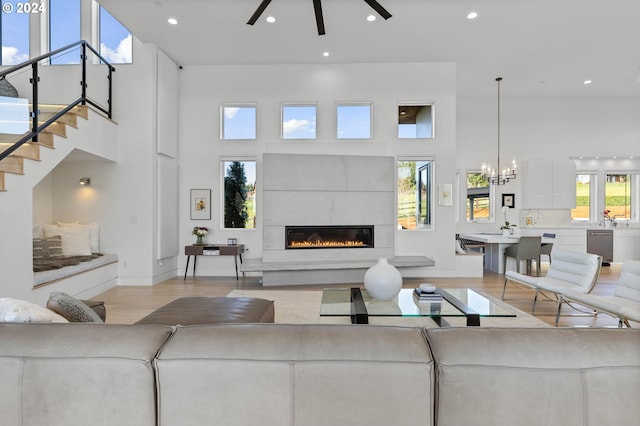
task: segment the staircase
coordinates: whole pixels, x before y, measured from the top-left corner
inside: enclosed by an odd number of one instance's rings
[[[67,126],[78,128],[77,116],[88,119],[88,105],[104,114],[108,119],[112,119],[112,74],[116,70],[100,53],[85,41],[81,40],[61,48],[29,60],[5,70],[0,70],[0,82],[6,82],[4,89],[9,92],[6,97],[17,97],[19,91],[9,82],[9,78],[28,78],[32,88],[27,93],[23,93],[21,99],[28,99],[33,104],[29,106],[30,115],[39,119],[36,126],[30,120],[26,127],[19,127],[14,131],[18,132],[30,129],[27,133],[20,135],[0,133],[0,193],[7,190],[5,177],[6,173],[24,175],[24,160],[39,161],[41,147],[54,149],[54,136],[66,138]],[[80,96],[66,105],[48,105],[40,102],[40,96],[43,92],[39,78],[40,67],[50,63],[50,58],[63,53],[80,49],[82,78],[80,82]],[[87,74],[87,65],[88,61],[93,70],[97,67],[106,67],[103,84],[107,94],[106,100],[103,95],[100,102],[88,95]],[[64,93],[65,99],[73,99],[74,93]],[[6,123],[15,124],[10,115]],[[37,135],[37,143],[31,140]],[[22,114],[18,111],[18,118]]]
[[[5,173],[24,175],[24,160],[36,161],[40,161],[40,149],[55,149],[55,136],[63,138],[67,138],[67,126],[74,128],[78,128],[78,117],[88,120],[88,106],[78,105],[56,120],[38,135],[38,142],[30,142],[26,143],[8,156],[0,161],[0,192],[6,191],[5,180]],[[66,107],[63,105],[44,105],[39,105],[40,115],[40,125],[48,120],[59,111]],[[3,152],[13,145],[14,141],[18,140],[23,135],[18,135],[4,134],[0,133],[0,152]]]

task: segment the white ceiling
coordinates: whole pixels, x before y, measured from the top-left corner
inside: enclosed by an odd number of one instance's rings
[[[322,0],[326,34],[318,37],[312,0],[273,0],[255,26],[245,24],[262,0],[100,0],[101,4],[143,41],[154,43],[180,65],[229,64],[345,63],[390,62],[457,62],[458,97],[495,97],[495,77],[502,76],[502,97],[587,96],[640,96],[640,0],[378,0],[394,16],[386,21],[379,17],[371,24],[364,17],[375,12],[362,0]],[[479,17],[472,21],[465,18],[470,11],[478,11]],[[277,17],[276,23],[270,24],[264,20],[269,14]],[[166,23],[170,16],[180,21],[175,27]],[[332,54],[326,58],[321,55],[325,50]],[[593,80],[591,85],[583,85],[584,80]]]

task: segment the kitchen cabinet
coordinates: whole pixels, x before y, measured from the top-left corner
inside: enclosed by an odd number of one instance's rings
[[[584,228],[573,227],[569,228],[547,227],[539,228],[524,228],[520,229],[521,235],[525,235],[540,236],[544,233],[551,233],[556,234],[553,249],[557,249],[580,252],[583,253],[587,252],[587,230]],[[631,260],[640,260],[640,228],[636,227],[624,227],[620,226],[612,229],[613,233],[613,262],[619,263]],[[592,228],[603,230],[606,228]]]
[[[575,208],[576,184],[576,169],[575,162],[571,160],[532,159],[521,162],[522,190],[522,209],[570,209]]]

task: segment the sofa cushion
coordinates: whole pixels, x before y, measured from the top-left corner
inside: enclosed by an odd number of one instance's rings
[[[94,253],[100,253],[99,234],[99,225],[96,223],[81,224],[78,222],[65,223],[63,222],[56,222],[59,227],[84,228],[88,229],[89,240],[91,251]]]
[[[433,425],[432,384],[434,379],[432,359],[420,328],[338,325],[228,324],[221,325],[180,327],[159,353],[157,361],[160,417],[163,426],[201,425],[206,424],[279,426],[292,424],[310,426],[357,424],[362,425]]]
[[[37,425],[58,426],[81,425],[156,426],[160,423],[156,418],[156,383],[152,360],[172,332],[171,327],[76,323],[66,324],[0,324],[0,421],[1,425]]]
[[[33,259],[44,260],[60,259],[64,258],[64,253],[63,255],[61,237],[57,235],[46,238],[33,238]]]
[[[81,301],[65,293],[59,292],[52,292],[47,303],[47,307],[51,310],[61,315],[69,321],[72,322],[95,322],[99,323],[103,322],[102,318],[92,309]]]
[[[62,227],[55,225],[44,224],[45,237],[47,238],[58,235],[62,237],[62,250],[65,257],[78,256],[91,256],[92,252],[90,242],[90,229],[86,227]]]
[[[0,322],[15,323],[45,323],[54,322],[63,323],[68,322],[65,318],[50,310],[38,305],[27,301],[10,298],[0,298]]]
[[[474,424],[498,426],[530,426],[558,424],[569,426],[635,424],[640,416],[640,406],[637,401],[640,378],[640,330],[626,329],[523,329],[445,328],[427,330],[427,336],[437,367],[437,402],[436,409],[439,426]]]

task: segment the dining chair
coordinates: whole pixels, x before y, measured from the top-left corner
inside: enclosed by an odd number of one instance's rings
[[[553,243],[542,243],[540,253],[541,257],[543,255],[548,256],[549,260],[549,263],[551,263],[551,252],[553,247]],[[555,233],[544,233],[543,232],[542,237],[548,239],[555,239],[556,235]]]
[[[532,260],[536,262],[536,276],[540,275],[541,236],[524,236],[520,238],[519,242],[506,248],[504,252],[504,258],[505,270],[506,268],[506,261],[508,257],[516,258],[516,272],[519,273],[520,263],[524,259],[527,263],[527,273],[530,273],[531,265]]]

